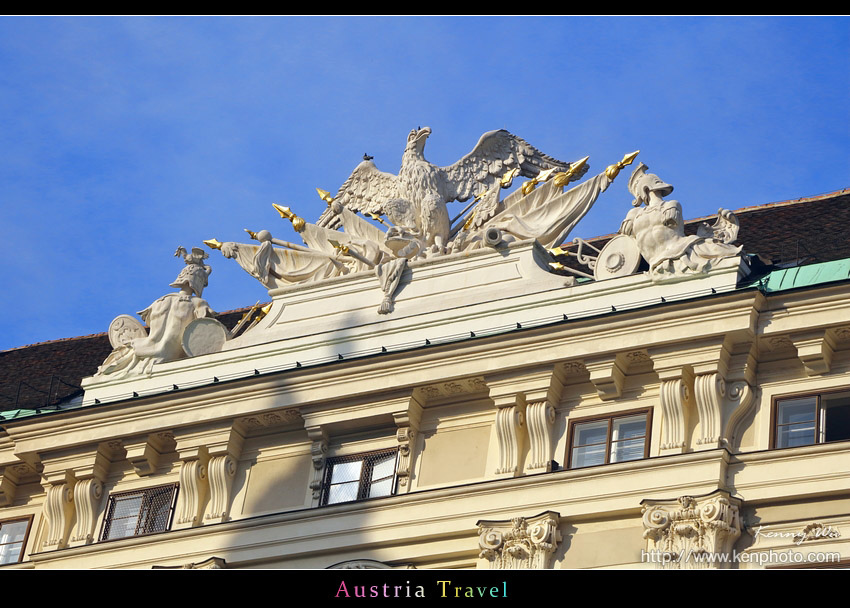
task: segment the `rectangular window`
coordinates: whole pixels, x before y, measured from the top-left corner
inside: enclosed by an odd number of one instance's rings
[[[397,449],[391,449],[363,454],[327,459],[325,474],[322,490],[321,505],[335,504],[391,495],[395,493]]]
[[[120,493],[110,495],[102,533],[101,540],[109,540],[151,534],[169,530],[177,494],[177,484]]]
[[[26,543],[32,518],[26,517],[21,519],[13,519],[0,521],[0,565],[18,563],[21,561]]]
[[[774,447],[779,448],[804,446],[850,439],[850,392],[844,391],[797,397],[776,399],[775,406]]]
[[[642,459],[648,457],[648,440],[647,442],[649,412],[643,411],[615,415],[607,417],[572,421],[570,429],[570,445],[568,455],[568,468],[572,469]]]

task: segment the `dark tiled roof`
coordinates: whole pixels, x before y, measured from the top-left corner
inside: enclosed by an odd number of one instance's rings
[[[86,336],[63,339],[24,346],[0,352],[0,410],[47,408],[82,393],[80,383],[83,378],[93,375],[112,349],[106,332]],[[219,314],[216,318],[229,328],[233,328],[249,307]]]

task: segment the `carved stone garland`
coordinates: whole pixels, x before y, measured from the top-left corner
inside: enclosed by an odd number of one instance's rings
[[[674,500],[644,500],[643,516],[644,536],[647,542],[646,550],[658,567],[670,569],[695,569],[728,567],[730,562],[712,559],[712,554],[730,553],[735,542],[741,534],[741,524],[739,514],[741,501],[732,497],[721,491],[705,497],[684,496]]]
[[[487,560],[490,569],[547,569],[551,567],[553,556],[562,538],[558,528],[560,517],[559,513],[548,511],[530,518],[516,517],[510,520],[498,521],[479,521],[479,557]]]

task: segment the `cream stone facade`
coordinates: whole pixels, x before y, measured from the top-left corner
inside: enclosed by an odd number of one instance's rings
[[[847,564],[850,560],[850,437],[844,436],[850,393],[850,268],[846,259],[789,269],[771,266],[756,274],[747,247],[700,272],[659,279],[646,269],[595,281],[552,270],[553,256],[534,238],[408,261],[396,288],[391,314],[376,312],[387,291],[370,269],[269,290],[273,305],[253,328],[205,354],[154,363],[151,374],[101,374],[85,379],[83,399],[51,412],[6,417],[0,424],[0,549],[12,555],[15,540],[1,540],[15,522],[27,522],[19,556],[1,568],[362,568],[561,569],[752,568]],[[815,418],[779,422],[778,409],[799,396],[800,408],[811,402]],[[811,444],[780,448],[786,432],[798,438],[813,428]],[[109,536],[129,520],[137,531]],[[155,523],[148,512],[161,507],[164,519]],[[119,502],[131,510],[119,516]]]

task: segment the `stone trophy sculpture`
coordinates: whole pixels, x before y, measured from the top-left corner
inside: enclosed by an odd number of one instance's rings
[[[120,378],[129,375],[150,375],[154,364],[180,359],[186,356],[182,343],[184,330],[195,319],[210,317],[215,314],[201,295],[207,285],[211,268],[203,263],[209,254],[198,248],[193,248],[190,254],[183,247],[179,247],[174,256],[183,255],[186,264],[170,287],[180,288],[178,292],[164,295],[138,314],[151,330],[147,333],[144,326],[129,315],[121,315],[110,325],[109,338],[114,349],[98,369],[96,376],[115,375]]]
[[[642,257],[649,263],[651,277],[656,282],[667,278],[706,272],[720,260],[740,255],[743,247],[730,244],[737,238],[738,222],[732,211],[719,209],[716,223],[712,226],[703,223],[696,235],[685,236],[682,209],[679,201],[663,199],[673,191],[673,186],[662,181],[657,175],[646,172],[648,167],[640,162],[629,180],[628,189],[635,198],[632,209],[620,226],[619,233],[633,238]],[[604,248],[600,258],[606,257]]]
[[[268,230],[247,231],[260,245],[207,240],[203,243],[231,258],[269,290],[367,271],[375,274],[384,295],[377,313],[388,314],[394,310],[394,298],[410,262],[487,248],[501,248],[518,241],[537,240],[545,249],[559,245],[621,170],[633,160],[637,153],[632,153],[594,178],[565,191],[565,187],[588,172],[587,157],[569,164],[544,154],[522,139],[502,129],[485,133],[472,151],[450,167],[438,167],[424,159],[424,145],[432,130],[427,127],[410,131],[398,175],[380,171],[368,156],[357,166],[335,195],[316,189],[329,206],[315,223],[306,222],[287,207],[272,204],[282,217],[290,221],[305,243],[301,245],[273,238]],[[518,175],[533,178],[503,200],[498,196]],[[449,221],[448,202],[473,200],[455,219]],[[380,224],[381,228],[358,215],[358,211]]]
[[[398,175],[380,171],[370,159],[362,161],[332,199],[349,209],[369,215],[386,215],[392,226],[387,236],[397,238],[406,235],[408,240],[421,240],[420,255],[445,253],[451,234],[451,225],[447,208],[448,203],[457,200],[462,202],[487,192],[496,192],[504,173],[513,170],[515,175],[533,178],[545,170],[569,171],[572,165],[544,154],[520,138],[502,129],[485,133],[472,151],[450,167],[437,167],[424,158],[424,147],[432,129],[426,127],[410,131],[402,158],[401,168]],[[497,197],[482,198],[472,228],[478,228],[501,210]],[[320,226],[338,227],[341,219],[333,208],[329,208],[317,221]],[[573,171],[571,180],[578,180],[586,170]]]

